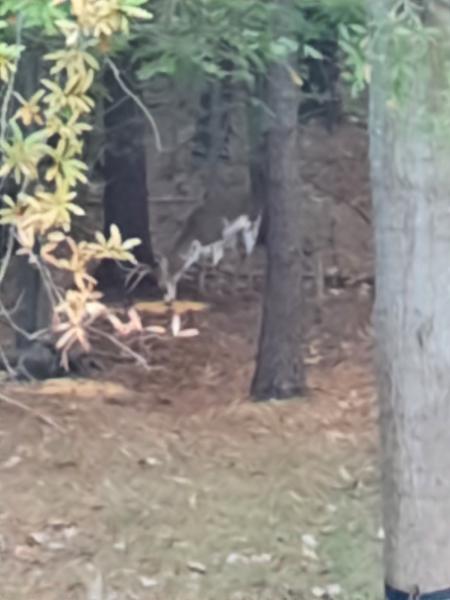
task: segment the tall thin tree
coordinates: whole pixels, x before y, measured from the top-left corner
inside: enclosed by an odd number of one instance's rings
[[[268,215],[267,250],[267,267],[263,314],[256,370],[251,389],[253,396],[258,400],[290,398],[303,395],[305,386],[304,366],[302,351],[303,323],[302,249],[301,223],[302,219],[302,199],[299,184],[298,154],[297,147],[299,94],[289,59],[272,65],[268,75],[268,102],[273,118],[267,137],[267,182],[266,207]],[[280,0],[276,27],[279,33],[289,29],[288,14],[292,4],[291,0]]]

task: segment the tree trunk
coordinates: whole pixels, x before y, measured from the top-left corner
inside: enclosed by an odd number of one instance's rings
[[[138,237],[142,242],[134,252],[138,261],[150,265],[154,265],[154,258],[151,245],[144,143],[144,124],[142,115],[133,100],[127,97],[119,87],[112,74],[108,72],[107,85],[112,101],[106,106],[105,117],[105,130],[106,144],[104,174],[106,182],[104,195],[105,231],[107,235],[111,224],[117,224],[121,231],[123,238]]]
[[[36,267],[29,263],[28,257],[16,256],[12,262],[16,273],[16,282],[18,294],[22,296],[17,312],[14,316],[14,321],[17,326],[16,339],[16,350],[21,351],[32,344],[27,334],[33,334],[42,329],[49,327],[51,320],[51,307],[47,297],[47,291],[42,281],[41,275]],[[36,50],[25,51],[20,62],[16,82],[17,90],[28,100],[39,88],[39,84],[42,68],[42,57],[40,52]]]
[[[376,53],[380,58],[374,66],[371,95],[371,156],[376,245],[376,292],[375,320],[377,339],[377,361],[381,430],[383,510],[385,533],[385,572],[387,586],[407,594],[414,592],[429,593],[450,587],[450,538],[448,525],[450,500],[450,225],[448,143],[441,145],[428,126],[424,128],[423,113],[436,117],[449,109],[438,105],[445,84],[449,77],[441,69],[449,64],[443,48],[435,48],[419,65],[408,99],[401,106],[401,115],[389,109],[389,67],[385,45],[382,41]],[[389,0],[376,0],[376,19],[384,18],[394,3]],[[438,18],[434,23],[447,40],[450,33],[449,18]],[[441,598],[450,598],[450,593]]]
[[[259,102],[256,106],[249,102],[247,109],[247,120],[249,155],[249,169],[251,198],[250,215],[253,221],[261,215],[261,221],[257,240],[257,244],[266,244],[268,231],[268,203],[267,196],[269,187],[268,176],[268,146],[267,139],[269,120],[264,104],[268,102],[267,75],[256,74],[255,95]]]
[[[249,160],[249,168],[251,195],[250,215],[253,221],[260,216],[261,218],[257,241],[258,244],[266,244],[268,233],[268,200],[267,198],[269,189],[268,174],[268,160],[267,143],[263,138],[256,148],[253,149]]]
[[[268,221],[267,250],[267,267],[262,326],[260,336],[256,370],[251,388],[252,394],[258,400],[291,398],[302,395],[305,390],[305,381],[302,351],[303,323],[302,254],[301,215],[302,203],[299,190],[297,135],[297,119],[299,100],[299,91],[292,79],[287,64],[277,64],[270,68],[268,87],[268,102],[274,117],[268,136],[268,182],[267,199]]]

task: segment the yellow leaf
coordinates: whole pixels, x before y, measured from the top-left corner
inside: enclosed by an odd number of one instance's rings
[[[180,315],[192,312],[201,312],[206,310],[210,307],[205,303],[190,301],[175,301],[171,303],[167,303],[162,301],[150,301],[148,302],[139,302],[134,305],[135,309],[142,313],[158,316],[163,316],[169,314],[175,315],[179,318]]]
[[[8,175],[10,173],[11,169],[11,168],[8,164],[4,163],[0,168],[0,177],[4,177]]]
[[[103,246],[104,245],[106,245],[106,239],[103,233],[97,231],[96,233],[95,231],[95,238],[98,243]]]
[[[291,66],[287,66],[288,70],[290,74],[292,80],[295,85],[299,87],[302,87],[304,82],[299,73],[294,69]]]
[[[66,237],[65,235],[58,231],[53,231],[55,232],[51,232],[48,236],[48,240],[52,242],[59,243],[65,241]]]
[[[58,165],[54,165],[48,169],[45,176],[46,181],[53,181],[56,177],[58,173]]]
[[[179,331],[176,337],[181,338],[190,338],[195,337],[199,335],[199,330],[194,328],[189,328],[191,329],[187,329],[181,330]]]
[[[117,246],[121,246],[122,242],[122,240],[119,228],[116,224],[112,224],[110,227],[110,239],[111,243]]]
[[[72,9],[72,13],[76,16],[78,16],[83,13],[84,5],[84,0],[71,0]]]
[[[179,335],[181,328],[181,320],[179,314],[173,314],[170,326],[171,326],[171,331],[173,336],[176,337]]]
[[[146,10],[139,7],[135,7],[129,6],[131,7],[124,7],[124,12],[129,16],[133,18],[140,19],[153,19],[153,14]]]
[[[132,238],[128,239],[122,243],[122,248],[125,250],[130,250],[140,245],[141,245],[141,240],[137,238]]]
[[[152,315],[160,315],[160,316],[168,314],[170,310],[170,305],[167,304],[161,301],[152,301],[148,302],[139,302],[134,305],[135,309],[142,313],[148,313]]]
[[[158,326],[153,326],[155,325],[145,328],[145,331],[158,335],[163,335],[166,333],[166,329],[164,327]]]
[[[200,312],[204,311],[208,309],[208,304],[204,303],[192,301],[174,301],[171,306],[172,306],[174,313],[181,314],[189,312]]]
[[[77,216],[83,216],[86,214],[84,209],[81,207],[75,204],[71,203],[70,206],[70,211]]]

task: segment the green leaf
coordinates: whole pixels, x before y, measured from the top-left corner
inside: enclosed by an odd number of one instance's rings
[[[324,56],[323,55],[320,51],[316,49],[312,46],[308,44],[304,44],[303,47],[303,53],[305,57],[308,57],[317,60],[323,60]]]

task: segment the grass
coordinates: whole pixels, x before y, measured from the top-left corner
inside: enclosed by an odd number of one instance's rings
[[[28,415],[16,415],[17,422],[3,421],[0,437],[0,463],[13,465],[3,469],[0,503],[0,538],[4,546],[0,568],[0,600],[312,600],[331,591],[330,600],[375,600],[381,597],[378,486],[369,425],[336,403],[294,403],[283,406],[237,406],[186,418],[165,415],[83,399],[70,403],[65,399],[57,419],[65,425],[65,435],[46,427]],[[36,532],[45,532],[44,541],[29,543]]]

